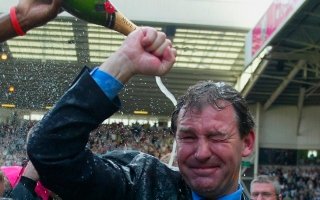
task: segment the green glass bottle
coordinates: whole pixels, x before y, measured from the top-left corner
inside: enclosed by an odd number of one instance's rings
[[[119,32],[125,35],[127,35],[131,32],[137,28],[137,26],[125,17],[121,12],[117,11],[110,1],[106,0],[63,0],[63,6],[64,10],[78,18],[94,24],[101,25]]]

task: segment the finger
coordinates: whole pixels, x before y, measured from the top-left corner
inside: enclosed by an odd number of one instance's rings
[[[166,34],[162,32],[158,32],[157,35],[156,39],[153,42],[150,46],[145,49],[146,51],[151,52],[156,51],[166,40]]]
[[[142,44],[143,47],[148,47],[156,40],[157,36],[157,30],[153,28],[147,27],[143,27],[142,29],[143,33]]]
[[[176,58],[177,54],[177,50],[175,48],[171,48],[171,53],[174,58]]]
[[[162,62],[161,70],[160,75],[163,75],[167,73],[173,66],[176,60],[176,58],[177,52],[175,48],[167,47],[164,51],[161,62]]]
[[[171,47],[172,45],[171,41],[168,39],[166,39],[157,49],[153,51],[153,54],[158,57],[162,57],[162,56],[164,52],[167,47]]]

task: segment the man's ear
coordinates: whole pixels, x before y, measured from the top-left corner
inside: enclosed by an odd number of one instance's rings
[[[252,129],[242,140],[243,144],[242,153],[242,157],[246,157],[250,155],[253,152],[255,144],[255,133]]]

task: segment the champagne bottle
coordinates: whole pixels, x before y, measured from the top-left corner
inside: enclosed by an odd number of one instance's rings
[[[63,0],[63,7],[65,11],[78,18],[94,24],[101,25],[113,30],[117,31],[125,35],[127,35],[138,27],[135,24],[129,20],[111,4],[111,2],[107,0]]]

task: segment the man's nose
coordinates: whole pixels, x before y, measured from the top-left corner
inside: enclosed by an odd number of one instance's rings
[[[260,193],[259,196],[258,195],[257,200],[263,200],[264,199],[262,195]]]
[[[195,158],[200,161],[204,161],[208,160],[211,156],[210,146],[209,145],[208,141],[203,140],[199,140],[196,152],[195,153]]]
[[[258,196],[255,197],[254,200],[264,200],[265,199],[263,195],[260,193],[259,192]]]

